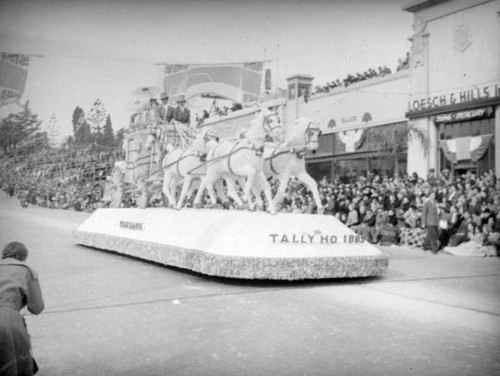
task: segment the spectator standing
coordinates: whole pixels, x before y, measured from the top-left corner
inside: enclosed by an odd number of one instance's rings
[[[437,186],[438,184],[438,179],[433,168],[431,168],[427,176],[427,183],[433,187]]]
[[[31,341],[23,318],[19,312],[26,306],[31,313],[38,314],[44,310],[44,302],[36,273],[24,263],[28,255],[28,251],[22,243],[16,242],[10,242],[3,250],[0,265],[0,375],[32,375],[39,370],[31,354]]]
[[[438,251],[439,225],[439,210],[434,191],[429,191],[428,197],[424,202],[422,210],[422,215],[421,219],[422,223],[422,227],[427,229],[427,237],[426,242],[430,248],[431,252],[435,255]]]

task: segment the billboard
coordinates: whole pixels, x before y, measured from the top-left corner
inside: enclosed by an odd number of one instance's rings
[[[229,99],[239,103],[247,103],[256,102],[264,91],[271,89],[271,71],[265,62],[259,61],[257,62],[231,63],[225,64],[169,64],[165,65],[164,91],[172,98],[179,94],[185,95],[187,99],[200,95],[212,95]]]

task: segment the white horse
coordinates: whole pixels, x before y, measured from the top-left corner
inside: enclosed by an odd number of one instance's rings
[[[194,179],[200,178],[205,174],[206,168],[204,168],[205,161],[204,157],[210,147],[210,143],[215,141],[215,136],[211,128],[205,127],[198,135],[193,142],[190,148],[186,149],[176,148],[169,144],[167,147],[168,154],[163,159],[162,167],[164,172],[163,185],[163,192],[167,198],[169,206],[175,207],[180,209],[189,191]],[[183,179],[183,185],[180,196],[178,201],[176,201],[176,190],[178,185]]]
[[[252,187],[255,183],[264,190],[266,197],[271,204],[269,208],[271,213],[276,213],[272,204],[271,189],[264,175],[264,165],[263,154],[266,135],[270,133],[277,135],[282,131],[275,114],[264,108],[258,113],[244,139],[240,141],[226,141],[217,145],[209,151],[207,158],[207,171],[205,176],[202,180],[197,194],[194,200],[196,206],[200,205],[202,196],[207,188],[213,206],[217,202],[214,190],[214,183],[221,178],[226,181],[229,195],[239,206],[243,206],[243,202],[237,193],[235,179],[247,178],[244,187],[244,198],[251,210],[255,207],[251,194]]]
[[[296,177],[308,186],[313,195],[318,210],[318,214],[322,214],[323,209],[316,181],[307,173],[306,168],[304,155],[306,150],[315,151],[318,147],[318,139],[321,134],[319,127],[310,119],[303,117],[296,120],[293,125],[289,128],[284,143],[272,146],[266,145],[264,152],[264,171],[266,178],[275,177],[281,181],[273,201],[276,208],[281,203],[289,181],[291,177]],[[259,190],[255,189],[251,192],[253,192],[259,205],[262,205]]]

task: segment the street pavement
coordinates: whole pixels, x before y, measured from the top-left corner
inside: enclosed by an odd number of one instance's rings
[[[399,247],[379,247],[390,256],[389,269],[383,277],[375,278],[287,282],[238,280],[215,278],[80,246],[74,243],[72,232],[91,214],[35,207],[21,208],[16,198],[9,198],[2,192],[0,196],[0,231],[1,247],[13,240],[24,242],[30,251],[28,262],[38,272],[46,304],[46,310],[38,316],[27,314],[26,319],[32,338],[33,351],[42,376],[75,375],[330,375],[500,375],[500,259],[452,256]]]

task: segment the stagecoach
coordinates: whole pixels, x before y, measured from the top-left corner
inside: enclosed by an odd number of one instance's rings
[[[143,208],[147,207],[153,194],[161,199],[161,184],[163,177],[162,160],[166,153],[167,143],[173,146],[187,147],[190,143],[193,136],[190,130],[183,125],[174,121],[168,124],[159,117],[158,110],[158,103],[153,99],[149,99],[157,93],[155,88],[141,88],[140,95],[144,97],[136,100],[132,106],[135,111],[131,117],[130,122],[124,133],[123,147],[124,151],[124,159],[116,161],[108,181],[105,186],[104,200],[109,202],[110,207],[119,207],[130,204],[128,201],[135,202],[138,207]]]
[[[167,124],[157,115],[158,104],[152,99],[148,99],[149,103],[134,114],[124,136],[125,159],[116,163],[105,191],[105,196],[111,207],[122,207],[125,195],[134,200],[138,207],[146,208],[151,200],[151,194],[164,198],[167,206],[179,209],[183,207],[185,199],[194,192],[193,180],[200,178],[199,188],[193,204],[200,207],[206,189],[210,197],[211,204],[216,205],[218,199],[222,201],[229,201],[225,193],[241,208],[265,207],[261,196],[264,192],[269,212],[275,213],[276,204],[280,203],[282,196],[290,178],[295,176],[304,182],[312,191],[319,213],[322,209],[316,183],[305,171],[304,149],[317,149],[319,133],[319,129],[311,119],[303,118],[291,122],[285,140],[280,139],[283,134],[283,124],[274,112],[270,111],[265,107],[256,107],[254,117],[244,134],[239,134],[214,145],[214,136],[211,127],[204,127],[195,130],[173,120]],[[277,196],[273,199],[268,180],[272,175],[281,181]],[[178,186],[182,183],[182,189],[178,197]],[[207,155],[207,160],[202,159],[201,155]],[[146,91],[150,97],[152,91]],[[224,183],[226,190],[222,189]]]

